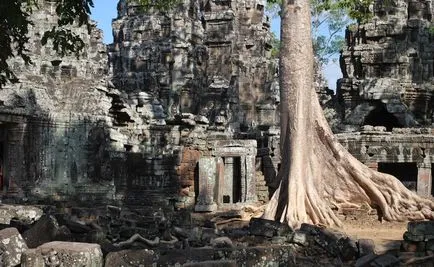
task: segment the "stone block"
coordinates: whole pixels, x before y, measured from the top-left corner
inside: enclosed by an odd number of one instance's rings
[[[407,226],[408,232],[413,235],[434,235],[434,221],[421,221],[419,222],[409,222]]]
[[[342,238],[338,241],[338,245],[340,252],[341,259],[345,261],[348,261],[356,259],[359,253],[357,244],[354,240],[348,237],[344,237],[346,238]]]
[[[296,230],[293,234],[290,242],[293,243],[303,246],[308,246],[309,244],[308,238],[306,233],[302,231]]]
[[[235,247],[231,239],[227,237],[218,237],[211,240],[211,244],[213,247],[222,248],[233,248]]]
[[[390,254],[382,254],[384,255],[379,255],[379,256],[375,258],[373,262],[371,262],[371,266],[386,267],[393,267],[399,265],[399,259],[396,257]]]
[[[424,252],[425,250],[425,246],[426,242],[416,242],[403,240],[401,244],[401,250],[408,252]]]
[[[371,253],[366,255],[362,257],[358,258],[355,264],[355,267],[360,267],[371,266],[370,263],[379,255],[373,254],[375,253]]]
[[[19,265],[21,262],[21,256],[28,248],[24,240],[16,228],[7,228],[0,231],[0,253],[1,257],[0,266],[10,267]]]
[[[43,244],[54,240],[59,231],[59,225],[56,220],[54,216],[48,215],[44,215],[28,230],[23,233],[23,237],[26,243],[29,248],[35,248]]]
[[[154,250],[143,249],[141,250],[125,250],[114,252],[110,252],[106,257],[105,263],[104,267],[123,266],[127,267],[140,266],[152,266],[156,256]]]
[[[403,239],[407,241],[419,242],[424,241],[425,237],[424,235],[414,235],[407,231],[406,231],[403,236]]]
[[[433,251],[434,253],[434,239],[432,239],[426,242],[426,251]]]
[[[253,218],[250,220],[249,227],[250,233],[253,235],[263,236],[267,237],[271,237],[275,235],[279,232],[281,233],[281,234],[285,232],[284,230],[279,231],[279,228],[280,229],[284,229],[281,223],[276,221],[268,220],[260,218]]]
[[[103,267],[103,255],[100,246],[101,245],[88,243],[68,242],[53,241],[55,242],[46,243],[34,249],[27,250],[22,256],[22,267],[34,267],[57,266],[82,267]]]
[[[334,256],[338,256],[341,252],[341,248],[339,243],[342,238],[346,238],[348,237],[344,234],[338,231],[330,229],[320,229],[319,233],[315,236],[314,237],[315,242],[322,247],[329,253]]]
[[[375,244],[373,240],[371,239],[359,239],[357,242],[359,254],[359,257],[374,253],[375,249]]]
[[[0,224],[9,224],[11,219],[13,218],[23,223],[27,224],[31,224],[38,220],[43,214],[42,210],[36,207],[29,206],[15,205],[7,205],[4,204],[0,205]]]
[[[207,261],[190,263],[186,263],[181,266],[185,267],[236,267],[238,266],[236,261],[232,260],[218,260],[214,261]]]

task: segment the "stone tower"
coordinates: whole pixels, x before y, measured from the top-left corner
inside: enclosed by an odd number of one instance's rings
[[[341,57],[341,66],[343,77],[338,83],[337,97],[343,111],[341,129],[344,133],[337,135],[342,144],[358,159],[374,169],[395,175],[408,187],[419,194],[427,196],[434,194],[432,181],[434,157],[433,111],[434,73],[434,41],[433,4],[431,0],[396,0],[392,1],[375,1],[373,7],[374,17],[369,23],[350,27],[346,33],[346,46]]]
[[[432,96],[434,88],[433,45],[434,37],[432,16],[433,12],[432,1],[428,0],[395,0],[386,2],[382,1],[374,1],[374,18],[368,23],[348,28],[346,34],[346,47],[341,57],[341,66],[343,77],[339,82],[337,93],[340,103],[344,106],[343,123],[347,130],[358,130],[363,125],[385,126],[389,130],[394,127],[418,127],[429,126],[433,123]]]

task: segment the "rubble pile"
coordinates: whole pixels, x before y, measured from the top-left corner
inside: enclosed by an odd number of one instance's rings
[[[199,224],[192,223],[187,224],[165,217],[163,213],[155,214],[154,225],[143,228],[145,223],[136,216],[136,220],[132,220],[131,211],[111,206],[91,214],[79,209],[73,214],[56,213],[54,208],[45,206],[40,208],[21,206],[23,213],[38,211],[44,214],[34,221],[21,217],[13,218],[10,224],[0,224],[0,245],[2,266],[24,266],[28,267],[51,266],[87,266],[91,267],[106,266],[205,266],[267,266],[280,266],[284,265],[297,266],[397,266],[397,264],[424,264],[422,266],[432,266],[434,254],[433,249],[434,225],[432,221],[410,222],[400,250],[390,250],[377,255],[374,242],[367,239],[354,239],[335,229],[306,224],[295,230],[285,224],[259,218],[252,218],[248,221],[241,220],[240,212],[228,211],[212,219],[206,218]],[[13,209],[14,206],[2,204],[2,208]]]

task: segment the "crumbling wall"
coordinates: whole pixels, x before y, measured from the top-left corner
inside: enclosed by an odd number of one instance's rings
[[[386,2],[382,1],[375,1],[373,8],[374,16],[368,23],[350,26],[346,32],[346,47],[341,56],[341,66],[343,77],[339,82],[337,93],[339,100],[344,108],[342,130],[354,131],[363,125],[386,126],[389,130],[393,127],[418,127],[430,125],[433,121],[432,106],[433,76],[434,76],[433,57],[434,48],[432,44],[434,36],[432,32],[432,0],[395,0]]]
[[[149,214],[159,209],[193,208],[199,192],[197,163],[202,156],[218,157],[212,154],[217,148],[209,146],[219,141],[235,139],[233,149],[236,157],[245,158],[236,150],[241,146],[251,152],[243,174],[253,182],[244,200],[256,200],[256,176],[260,180],[261,199],[265,199],[263,186],[274,178],[279,158],[277,121],[278,89],[276,85],[276,63],[270,59],[271,48],[268,18],[264,17],[263,3],[258,1],[185,1],[171,12],[143,11],[135,3],[119,0],[118,16],[113,23],[114,43],[107,47],[101,42],[102,33],[93,25],[90,35],[85,28],[74,28],[86,44],[86,48],[78,59],[73,56],[59,57],[52,49],[52,45],[41,46],[40,37],[57,23],[53,1],[39,0],[39,8],[30,16],[34,23],[30,31],[29,52],[34,64],[26,67],[19,58],[12,59],[10,64],[20,79],[19,83],[7,85],[0,93],[0,151],[4,176],[3,195],[24,197],[33,200],[79,201],[84,204],[113,203],[147,207]],[[231,148],[224,154],[231,158]]]
[[[433,41],[432,0],[397,0],[393,1],[375,1],[373,6],[374,18],[369,22],[361,25],[349,27],[346,32],[346,47],[341,56],[341,68],[344,77],[338,82],[337,98],[343,108],[342,121],[338,128],[343,133],[336,135],[341,143],[358,159],[373,169],[390,173],[398,177],[407,186],[421,195],[426,196],[434,194],[432,180],[432,149],[433,137],[432,130],[433,116],[434,64],[433,56],[434,50]]]

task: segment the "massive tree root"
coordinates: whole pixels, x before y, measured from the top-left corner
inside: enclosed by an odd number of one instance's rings
[[[264,213],[264,217],[270,219],[277,219],[288,222],[294,226],[303,222],[309,222],[317,224],[334,225],[342,225],[332,210],[351,207],[357,208],[364,204],[376,207],[381,212],[380,216],[385,220],[389,221],[410,219],[434,219],[434,202],[421,197],[409,190],[395,177],[372,170],[352,156],[336,139],[328,126],[318,102],[314,100],[312,104],[313,116],[311,134],[304,135],[305,141],[289,146],[286,143],[281,160],[288,163],[283,165],[279,174],[281,180],[279,187],[272,197]],[[294,158],[303,156],[303,160],[294,160]],[[294,151],[288,151],[290,146]],[[292,161],[287,159],[292,155]],[[305,151],[300,153],[300,149]]]
[[[318,223],[328,225],[341,225],[340,221],[331,208],[358,207],[365,203],[378,208],[381,212],[380,216],[386,220],[417,219],[433,219],[434,202],[420,197],[406,188],[399,180],[392,176],[374,171],[357,160],[341,145],[333,135],[323,114],[313,86],[313,61],[310,31],[310,16],[309,1],[303,0],[283,0],[281,15],[280,80],[281,100],[281,142],[282,162],[278,177],[280,184],[267,206],[263,218],[285,221],[294,226],[304,222]]]

